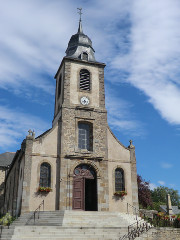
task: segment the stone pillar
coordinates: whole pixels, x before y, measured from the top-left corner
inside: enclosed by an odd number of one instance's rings
[[[130,155],[131,169],[131,173],[132,189],[132,200],[133,206],[137,209],[139,209],[138,192],[137,177],[137,175],[136,161],[135,150],[135,146],[133,146],[132,141],[133,140],[130,140],[130,144],[128,148],[130,149]]]
[[[33,143],[34,135],[33,137],[30,133],[26,138],[26,140],[24,140],[24,144],[23,145],[25,153],[24,158],[25,163],[24,168],[24,174],[23,185],[22,198],[22,202],[21,213],[27,212],[31,210],[29,208],[30,190],[31,177],[32,161],[32,151]]]
[[[167,194],[167,214],[169,215],[173,215],[172,206],[171,201],[170,194]]]

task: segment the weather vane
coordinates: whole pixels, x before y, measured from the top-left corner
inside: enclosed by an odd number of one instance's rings
[[[80,16],[80,20],[81,22],[82,9],[83,8],[77,8],[78,10],[78,12]]]

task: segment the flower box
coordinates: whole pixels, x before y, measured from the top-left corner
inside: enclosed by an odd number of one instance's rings
[[[49,187],[39,187],[38,190],[38,192],[43,192],[47,193],[52,191],[53,190]]]
[[[113,194],[116,196],[123,197],[128,194],[127,193],[126,191],[117,191]]]

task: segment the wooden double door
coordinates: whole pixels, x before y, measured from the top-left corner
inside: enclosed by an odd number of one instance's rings
[[[93,211],[97,211],[97,182],[96,173],[94,169],[89,165],[85,164],[82,164],[77,167],[76,167],[74,171],[73,186],[73,210],[78,210]]]

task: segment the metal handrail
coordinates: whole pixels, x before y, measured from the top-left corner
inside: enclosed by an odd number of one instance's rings
[[[130,204],[128,202],[127,204],[127,214],[129,214],[129,207],[131,207],[134,211],[135,209],[136,221],[138,220],[137,216],[138,218],[138,213],[140,217],[140,213],[139,209],[138,209]],[[133,213],[134,213],[134,212],[133,211]]]
[[[139,235],[146,231],[147,232],[151,227],[151,225],[146,222],[140,223],[142,221],[140,220],[128,226],[128,233],[124,235],[124,236],[120,238],[120,240],[124,240],[126,239],[133,240],[137,237],[141,236]],[[133,225],[135,225],[137,226],[132,228]]]
[[[1,238],[2,233],[3,225],[0,225],[0,240]]]
[[[0,224],[0,238],[1,240],[2,233],[4,226],[5,225]],[[7,224],[8,229],[9,229],[10,223]]]
[[[34,219],[34,223],[35,225],[36,215],[37,213],[38,215],[38,220],[39,218],[39,217],[41,206],[43,206],[43,212],[44,210],[44,199],[33,213],[26,223],[27,226],[29,222],[33,219]]]

